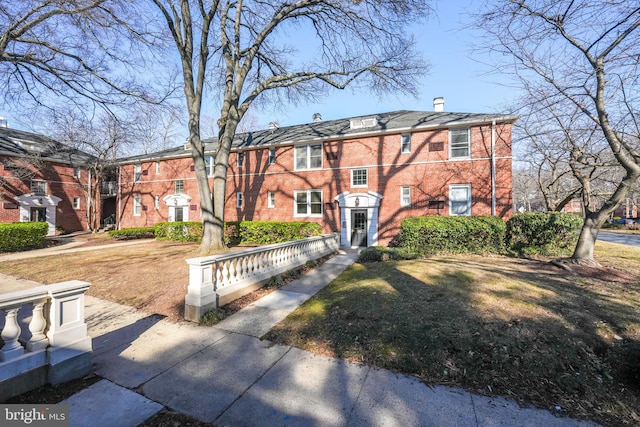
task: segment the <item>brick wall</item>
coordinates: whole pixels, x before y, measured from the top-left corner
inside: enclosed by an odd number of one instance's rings
[[[56,210],[56,226],[67,232],[83,230],[87,229],[86,211],[87,207],[86,194],[82,186],[87,183],[88,173],[87,169],[82,169],[79,178],[73,177],[74,167],[70,165],[41,161],[36,163],[24,161],[18,158],[0,157],[0,222],[20,222],[20,212],[15,197],[30,193],[30,184],[32,180],[46,181],[46,194],[61,198]],[[79,209],[74,209],[72,200],[76,197],[80,199]]]
[[[323,225],[324,232],[338,231],[341,225],[340,208],[334,200],[341,192],[364,193],[372,191],[382,195],[379,212],[379,243],[385,245],[396,235],[403,217],[423,215],[449,215],[449,184],[470,184],[472,193],[472,215],[491,215],[491,172],[489,159],[491,151],[491,126],[471,127],[471,160],[449,161],[449,131],[445,129],[414,132],[411,136],[411,149],[407,154],[401,151],[401,133],[352,139],[325,141],[322,145],[322,169],[294,170],[294,146],[275,147],[276,161],[272,164],[268,164],[269,148],[243,151],[243,166],[238,168],[236,152],[230,154],[225,211],[225,220],[315,221]],[[176,179],[184,180],[184,193],[192,197],[188,220],[201,220],[199,198],[194,173],[191,169],[192,159],[188,157],[162,161],[159,175],[155,171],[155,162],[141,163],[142,174],[139,182],[133,182],[134,165],[121,166],[121,183],[122,193],[120,211],[122,228],[154,225],[157,221],[167,221],[168,208],[161,198],[173,193]],[[507,219],[511,213],[511,125],[498,125],[496,131],[496,214]],[[322,190],[322,215],[318,217],[295,215],[295,190]],[[367,186],[355,187],[351,186],[352,169],[367,169]],[[411,206],[401,206],[401,187],[411,187]],[[133,196],[141,197],[143,208],[138,216],[133,216]],[[236,207],[237,195],[242,192],[242,208]],[[274,196],[274,207],[269,207],[269,192]],[[155,195],[160,197],[160,209],[155,209]]]

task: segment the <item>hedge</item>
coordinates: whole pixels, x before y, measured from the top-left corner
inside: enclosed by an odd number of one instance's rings
[[[321,235],[322,231],[320,224],[313,222],[284,222],[262,221],[225,222],[225,243],[230,244],[264,244],[277,243],[314,236]],[[159,240],[168,240],[198,242],[202,239],[202,222],[170,222],[168,223],[157,223],[155,227],[155,237]]]
[[[575,214],[556,212],[529,212],[515,215],[507,221],[507,244],[513,250],[521,254],[530,254],[553,255],[564,254],[570,251],[577,243],[578,235],[577,231],[582,227],[583,219]]]
[[[108,232],[109,236],[119,240],[128,240],[150,238],[154,238],[155,236],[154,227],[141,227],[137,228],[129,228],[118,230],[112,230]]]
[[[500,217],[481,216],[467,217],[453,216],[449,217],[437,216],[423,216],[404,219],[401,224],[401,229],[396,241],[396,245],[406,250],[421,255],[444,253],[456,254],[461,253],[496,253],[500,254],[505,252],[505,245],[506,225]]]
[[[45,242],[45,238],[48,232],[48,224],[45,222],[25,222],[23,223],[0,224],[0,252],[16,251],[30,248],[43,246]]]

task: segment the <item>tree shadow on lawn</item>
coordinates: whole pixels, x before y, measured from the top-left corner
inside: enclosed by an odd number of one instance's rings
[[[465,258],[356,264],[264,337],[268,339],[417,376],[427,383],[458,385],[483,394],[507,396],[548,409],[559,407],[567,414],[614,424],[638,423],[636,408],[640,407],[640,286],[602,283],[574,276],[569,277],[525,264],[508,269],[500,263],[478,262]]]

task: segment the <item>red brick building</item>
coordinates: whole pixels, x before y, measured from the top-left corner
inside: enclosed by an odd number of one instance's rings
[[[46,221],[49,225],[49,234],[82,230],[88,230],[88,192],[92,179],[87,166],[93,159],[90,155],[61,144],[42,135],[12,129],[2,126],[0,130],[0,223],[39,221]]]
[[[279,127],[237,135],[233,145],[228,173],[225,220],[315,221],[321,224],[325,232],[340,232],[343,246],[387,245],[396,235],[403,217],[424,215],[496,215],[507,219],[512,213],[512,161],[511,128],[518,116],[437,112],[399,111],[388,113],[322,122],[317,115],[312,123],[287,127]],[[189,147],[180,147],[152,154],[122,159],[120,168],[118,210],[119,228],[150,226],[161,221],[197,221],[201,219],[197,186]],[[213,155],[216,141],[207,141],[205,151]]]

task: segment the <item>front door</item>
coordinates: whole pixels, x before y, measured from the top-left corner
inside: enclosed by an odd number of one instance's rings
[[[46,222],[46,208],[31,207],[30,212],[30,221],[33,222]]]
[[[351,236],[351,247],[367,247],[367,210],[352,210],[351,215],[352,215],[351,220],[352,229]]]

